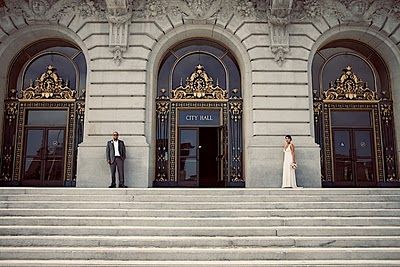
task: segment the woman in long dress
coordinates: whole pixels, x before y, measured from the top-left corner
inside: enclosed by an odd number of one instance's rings
[[[282,184],[282,188],[297,188],[296,182],[295,169],[297,166],[295,158],[295,148],[293,143],[292,142],[292,138],[289,134],[285,136],[285,141],[283,149],[284,153],[283,171]]]

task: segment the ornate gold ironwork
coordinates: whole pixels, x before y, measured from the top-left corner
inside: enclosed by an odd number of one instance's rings
[[[387,126],[391,122],[393,113],[392,110],[392,105],[385,103],[384,103],[380,105],[381,109],[381,115],[382,119],[385,123]]]
[[[35,109],[39,110],[42,109],[52,110],[67,109],[68,115],[68,123],[66,129],[66,136],[65,140],[66,144],[65,165],[65,174],[66,175],[62,174],[64,178],[62,182],[66,183],[70,182],[73,178],[73,165],[74,149],[74,139],[75,116],[74,103],[72,102],[56,102],[42,101],[44,102],[36,101],[29,101],[25,102],[21,102],[18,114],[17,132],[16,141],[15,157],[14,176],[14,180],[19,180],[22,175],[23,171],[21,167],[23,160],[23,147],[24,139],[23,135],[25,126],[24,123],[25,122],[26,110],[30,110]]]
[[[77,102],[76,105],[76,110],[78,121],[82,123],[84,122],[85,106],[85,102]]]
[[[230,102],[229,105],[231,116],[231,118],[235,121],[237,121],[241,119],[242,109],[242,102],[240,101],[236,101],[234,102]]]
[[[342,103],[337,103],[326,103],[324,106],[323,118],[324,124],[324,143],[325,171],[325,182],[335,182],[335,164],[334,147],[332,142],[333,138],[333,131],[330,125],[331,118],[329,110],[341,110],[346,111],[367,110],[371,112],[372,120],[372,124],[371,128],[375,134],[373,140],[374,140],[373,144],[375,155],[374,157],[376,166],[375,174],[377,175],[377,182],[384,182],[384,171],[383,154],[381,142],[382,134],[379,130],[380,126],[378,105],[374,103],[350,103],[346,102]]]
[[[178,135],[177,119],[176,117],[179,109],[202,109],[217,108],[222,109],[222,121],[223,125],[227,125],[229,117],[228,116],[228,112],[227,103],[220,101],[210,102],[206,101],[198,102],[183,102],[175,102],[171,104],[171,108],[170,112],[171,116],[170,121],[171,121],[170,130],[170,136],[169,149],[170,153],[169,170],[169,177],[170,181],[177,181],[177,172],[176,174],[178,163],[177,164],[178,157],[177,137]],[[226,181],[228,178],[228,162],[224,160],[223,165],[223,175],[222,180]],[[223,131],[223,141],[222,139],[224,149],[228,148],[228,134],[226,126]],[[228,152],[224,150],[223,154],[227,154]]]
[[[11,122],[11,121],[15,120],[18,112],[18,103],[16,102],[8,102],[6,103],[5,112],[6,116],[5,117],[9,122],[10,124]]]
[[[63,79],[59,77],[57,73],[55,68],[51,65],[49,65],[46,71],[40,77],[35,80],[34,84],[31,83],[29,87],[25,89],[23,89],[18,99],[27,99],[31,100],[36,99],[60,99],[64,100],[69,99],[74,99],[75,95],[75,90],[68,87],[68,84],[64,83]]]
[[[170,103],[167,101],[161,101],[156,103],[156,109],[157,115],[161,122],[163,122],[168,118],[168,114],[170,106]]]
[[[203,65],[197,65],[195,70],[186,80],[186,85],[184,86],[181,84],[178,88],[171,90],[172,95],[171,99],[217,99],[221,100],[227,98],[227,91],[218,86],[218,81],[216,85],[213,84],[213,80],[205,71]]]
[[[364,100],[371,101],[376,100],[376,93],[367,87],[369,86],[365,83],[353,73],[352,68],[353,67],[347,66],[343,71],[340,77],[335,81],[334,86],[332,82],[330,82],[329,89],[325,92],[324,91],[324,96],[325,100]]]

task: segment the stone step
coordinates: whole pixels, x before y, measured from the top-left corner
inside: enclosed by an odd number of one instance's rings
[[[0,247],[0,259],[5,260],[21,259],[30,260],[50,259],[57,260],[89,260],[148,260],[154,260],[155,256],[158,260],[231,260],[336,260],[347,259],[370,260],[400,260],[400,248],[180,248],[146,248],[104,247],[58,247],[54,248],[46,247]]]
[[[154,209],[150,210],[138,209],[26,209],[4,208],[0,210],[0,216],[52,216],[65,217],[69,216],[90,217],[151,217],[149,216],[160,217],[210,218],[219,217],[266,217],[270,216],[283,217],[322,217],[364,217],[400,217],[400,209],[313,209],[262,209],[240,210],[233,209],[213,210],[184,210]]]
[[[0,208],[19,208],[40,209],[47,208],[82,209],[82,208],[91,209],[97,209],[101,208],[106,209],[113,209],[117,208],[128,209],[177,209],[175,210],[184,209],[240,209],[292,209],[301,208],[305,209],[320,208],[335,208],[339,207],[343,209],[383,209],[387,208],[392,209],[400,209],[400,202],[344,202],[216,202],[218,203],[210,202],[126,202],[89,202],[67,201],[55,201],[51,202],[43,201],[20,201],[16,202],[8,201],[0,201]]]
[[[342,259],[340,260],[259,260],[249,261],[245,260],[221,261],[171,261],[149,260],[144,261],[138,260],[57,260],[0,260],[0,266],[15,267],[40,267],[44,266],[59,267],[63,267],[67,266],[72,267],[103,266],[110,266],[155,267],[221,267],[239,267],[278,266],[292,266],[335,267],[340,267],[344,266],[349,267],[375,267],[400,266],[400,260],[346,260]]]
[[[35,236],[40,235],[46,236],[50,235],[83,236],[94,235],[127,236],[400,236],[400,226],[297,226],[276,226],[254,227],[174,227],[136,226],[0,226],[0,236],[5,235]]]
[[[95,201],[104,202],[172,202],[237,202],[237,196],[229,195],[216,196],[214,195],[157,195],[157,198],[152,195],[142,195],[138,194],[128,195],[55,195],[30,194],[18,195],[0,195],[0,201],[14,202],[15,201],[36,201],[51,202],[56,201],[91,202]],[[287,196],[275,195],[254,195],[248,194],[240,197],[242,202],[325,202],[376,202],[389,201],[391,202],[400,201],[400,195],[340,195],[336,194],[320,195],[313,195],[309,196],[301,195],[291,195]]]
[[[175,188],[171,189],[132,189],[26,188],[0,188],[0,266],[197,266],[384,266],[400,266],[400,189],[200,189]]]
[[[180,236],[182,237],[174,236],[0,236],[0,246],[11,247],[96,247],[100,246],[109,247],[159,247],[163,248],[174,247],[221,247],[225,248],[234,247],[400,247],[400,236],[343,236],[325,237],[321,236],[315,237],[299,237],[255,236],[232,237],[212,236],[208,237]]]
[[[191,218],[151,217],[83,217],[64,217],[44,216],[38,217],[10,216],[8,217],[0,217],[0,225],[43,226],[116,226],[158,226],[183,227],[187,226],[196,227],[233,227],[239,225],[242,227],[275,226],[400,226],[400,217],[377,217],[373,218],[365,217],[350,217],[346,218],[340,217],[292,217],[239,217]]]
[[[313,195],[389,195],[400,195],[400,190],[397,188],[328,188],[330,189],[318,188],[288,189],[274,188],[269,189],[263,188],[128,188],[124,189],[120,188],[113,189],[105,188],[22,188],[0,188],[0,195],[34,194],[55,195],[177,195],[182,196],[205,195],[223,196],[262,195],[279,195],[283,196],[300,195],[304,195],[308,196]]]

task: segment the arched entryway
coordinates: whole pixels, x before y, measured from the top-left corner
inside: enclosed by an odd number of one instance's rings
[[[168,50],[162,61],[159,69],[157,83],[156,114],[156,167],[153,186],[212,187],[244,187],[243,168],[242,106],[240,70],[234,57],[228,49],[218,43],[204,39],[192,39],[182,42]]]
[[[393,113],[393,105],[389,73],[386,64],[379,54],[366,44],[348,39],[343,39],[329,43],[318,50],[313,59],[312,68],[315,128],[315,135],[316,141],[321,147],[322,185],[328,187],[360,187],[393,186],[398,185],[396,148]]]
[[[75,186],[76,179],[75,175],[77,146],[82,140],[83,136],[84,96],[86,83],[86,60],[81,50],[73,44],[61,39],[44,39],[28,45],[18,53],[9,69],[6,95],[4,103],[3,143],[2,148],[1,185],[47,186]]]

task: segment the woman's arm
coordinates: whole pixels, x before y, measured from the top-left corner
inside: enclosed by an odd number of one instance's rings
[[[290,148],[292,157],[292,161],[295,163],[296,162],[295,155],[295,148],[293,144],[290,144]]]

